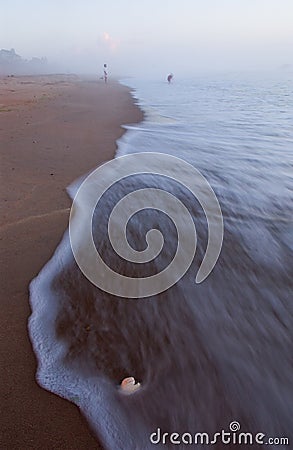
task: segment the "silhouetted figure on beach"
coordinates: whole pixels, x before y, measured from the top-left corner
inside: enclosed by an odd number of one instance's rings
[[[167,78],[168,83],[170,84],[173,78],[173,74],[171,73],[170,73]]]
[[[104,64],[104,80],[106,84],[107,82],[108,77],[107,68],[107,64]]]

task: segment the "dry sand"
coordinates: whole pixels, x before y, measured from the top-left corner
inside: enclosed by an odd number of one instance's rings
[[[28,285],[51,256],[67,226],[70,204],[65,188],[75,179],[100,163],[112,158],[116,149],[116,140],[124,133],[121,124],[136,122],[142,120],[142,113],[134,104],[128,89],[113,82],[106,85],[101,81],[88,79],[82,80],[75,76],[58,75],[37,77],[0,77],[0,130],[1,164],[1,291],[0,329],[1,341],[1,404],[0,449],[96,449],[101,447],[91,434],[84,419],[74,405],[40,388],[35,381],[36,362],[28,336],[27,321],[30,311],[28,299]]]

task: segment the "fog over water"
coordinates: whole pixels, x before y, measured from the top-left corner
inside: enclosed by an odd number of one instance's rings
[[[44,57],[48,59],[47,71],[56,72],[102,73],[103,62],[108,62],[110,75],[161,77],[172,70],[178,76],[194,75],[197,71],[289,68],[293,63],[292,51],[293,37],[293,4],[291,0],[223,1],[183,0],[179,2],[174,0],[158,2],[154,0],[136,2],[132,0],[110,2],[90,0],[86,2],[65,0],[45,2],[13,0],[1,2],[1,12],[0,47],[9,50],[13,48],[24,58],[29,60],[33,57]]]

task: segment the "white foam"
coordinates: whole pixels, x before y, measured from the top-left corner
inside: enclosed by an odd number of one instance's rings
[[[84,377],[76,373],[63,362],[66,354],[66,346],[57,338],[55,330],[56,319],[60,309],[60,299],[57,292],[53,291],[51,285],[53,279],[69,262],[72,257],[69,242],[68,233],[66,232],[54,255],[37,276],[30,284],[30,302],[32,310],[28,325],[31,341],[38,360],[37,381],[43,388],[56,394],[76,404],[88,420],[93,430],[107,449],[136,449],[137,434],[142,430],[143,426],[136,421],[135,425],[136,429],[136,439],[132,430],[136,418],[132,418],[131,423],[125,414],[123,404],[119,402],[119,395],[118,388],[101,376]],[[150,444],[141,442],[141,449],[148,448]]]

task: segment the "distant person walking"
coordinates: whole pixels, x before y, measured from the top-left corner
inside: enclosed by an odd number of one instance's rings
[[[167,78],[168,83],[170,84],[172,80],[174,75],[171,73],[170,73]]]
[[[104,64],[104,79],[105,83],[107,83],[108,77],[107,68],[107,64]]]

